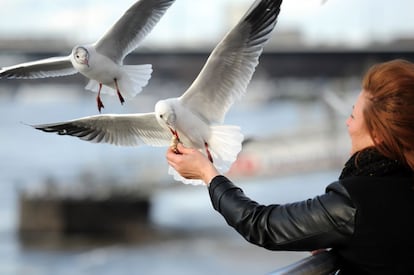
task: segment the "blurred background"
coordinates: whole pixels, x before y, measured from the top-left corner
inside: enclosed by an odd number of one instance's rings
[[[271,252],[247,243],[212,209],[205,186],[185,186],[168,176],[165,155],[166,148],[140,147],[131,148],[89,143],[74,138],[36,131],[27,125],[61,121],[97,114],[94,93],[84,90],[87,80],[80,75],[66,77],[31,80],[0,79],[0,274],[218,274],[263,274],[310,255],[305,252]],[[245,97],[234,105],[226,117],[226,123],[240,125],[245,136],[243,149],[228,176],[241,186],[250,197],[264,204],[291,202],[312,197],[323,192],[326,185],[337,178],[350,149],[345,120],[359,91],[362,75],[372,64],[396,58],[414,59],[414,29],[411,23],[414,1],[356,0],[290,0],[284,2],[272,39],[266,46]],[[153,63],[154,71],[150,82],[140,95],[121,106],[116,98],[103,95],[104,113],[129,113],[153,111],[153,107],[158,99],[179,95],[189,86],[200,70],[212,49],[252,4],[253,0],[215,0],[203,1],[177,0],[137,50],[126,58],[125,63],[136,64]],[[53,56],[68,55],[74,45],[94,42],[136,1],[130,0],[107,1],[89,0],[0,0],[0,67]]]

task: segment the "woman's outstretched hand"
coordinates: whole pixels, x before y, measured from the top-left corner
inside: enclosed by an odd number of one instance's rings
[[[173,147],[169,147],[167,151],[166,156],[168,162],[179,174],[185,178],[190,179],[201,179],[205,184],[209,184],[213,178],[220,174],[217,170],[207,157],[205,156],[199,151],[195,149],[191,148],[184,147],[180,142],[177,146],[178,153]]]

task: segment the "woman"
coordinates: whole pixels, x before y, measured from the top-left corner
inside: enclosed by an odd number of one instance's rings
[[[284,250],[307,251],[330,248],[338,255],[340,266],[340,274],[414,274],[414,68],[414,64],[403,60],[395,60],[372,66],[363,78],[362,89],[353,108],[352,113],[346,122],[351,140],[351,157],[346,163],[338,180],[327,186],[326,192],[312,199],[288,204],[261,205],[245,196],[242,190],[236,186],[227,178],[219,174],[213,165],[199,151],[179,145],[177,154],[170,148],[167,153],[167,160],[182,176],[194,179],[202,179],[208,186],[213,207],[223,215],[229,225],[233,227],[248,241],[271,250]]]

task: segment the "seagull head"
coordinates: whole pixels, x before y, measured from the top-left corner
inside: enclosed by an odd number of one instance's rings
[[[76,46],[73,50],[72,52],[72,56],[76,63],[77,63],[81,65],[85,65],[89,67],[89,52],[85,47],[81,46]]]
[[[161,126],[166,127],[174,134],[176,133],[176,115],[174,109],[172,105],[169,101],[165,100],[161,100],[156,103],[155,108],[155,112],[156,118],[158,122]]]

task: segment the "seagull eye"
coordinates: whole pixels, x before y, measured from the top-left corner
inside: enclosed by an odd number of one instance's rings
[[[162,119],[163,117],[163,115],[161,113],[159,117]]]

